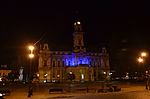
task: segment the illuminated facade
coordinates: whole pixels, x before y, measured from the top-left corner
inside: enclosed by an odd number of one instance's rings
[[[13,71],[9,69],[8,69],[7,65],[1,65],[0,68],[0,82],[1,82],[3,77],[4,79],[7,75],[8,76],[9,73]]]
[[[74,23],[74,28],[75,32],[73,34],[73,44],[74,48],[73,51],[51,51],[49,48],[48,44],[41,45],[40,51],[39,54],[39,63],[38,68],[39,72],[39,78],[40,82],[55,82],[59,81],[60,82],[68,81],[71,79],[68,79],[68,75],[74,75],[73,81],[81,82],[88,81],[93,81],[102,80],[103,77],[109,77],[109,69],[110,71],[109,62],[109,56],[106,50],[106,48],[102,48],[102,52],[94,53],[90,52],[86,52],[86,47],[85,49],[83,37],[84,32],[82,32],[82,24],[78,21]]]

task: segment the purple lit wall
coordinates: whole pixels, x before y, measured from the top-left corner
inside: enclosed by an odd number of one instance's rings
[[[85,57],[80,56],[76,57],[75,55],[63,55],[65,59],[66,66],[73,66],[71,67],[77,66],[81,64],[86,64],[90,66],[90,63],[88,59],[89,59],[89,56],[83,56]]]

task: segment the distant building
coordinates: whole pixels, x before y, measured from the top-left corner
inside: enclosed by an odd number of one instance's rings
[[[39,54],[38,74],[40,82],[60,82],[69,81],[69,79],[79,82],[90,81],[96,81],[101,80],[105,77],[106,79],[109,75],[110,70],[109,59],[109,55],[106,49],[107,48],[102,48],[102,51],[97,53],[87,52],[85,47],[83,37],[84,33],[82,30],[82,26],[81,22],[78,21],[74,23],[74,30],[75,30],[73,34],[73,47],[74,47],[73,51],[51,51],[49,48],[48,44],[41,45],[40,51]],[[74,75],[74,78],[72,79],[67,76]]]
[[[2,79],[6,77],[7,75],[8,77],[8,75],[12,70],[9,69],[7,65],[1,65],[0,68],[0,81],[2,81]]]

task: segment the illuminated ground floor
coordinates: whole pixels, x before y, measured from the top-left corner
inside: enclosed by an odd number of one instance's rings
[[[39,81],[42,82],[71,82],[69,81],[77,82],[81,82],[96,81],[107,79],[109,79],[110,75],[109,70],[103,70],[99,68],[95,68],[81,65],[82,66],[74,67],[64,67],[66,68],[59,67],[47,69],[46,68],[39,71]]]

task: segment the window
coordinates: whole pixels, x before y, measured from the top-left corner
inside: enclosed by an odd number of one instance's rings
[[[43,63],[44,67],[48,66],[47,65],[47,61],[45,59]]]
[[[65,66],[65,62],[63,60],[62,64],[63,68]]]
[[[82,64],[82,60],[80,60],[80,64]]]
[[[69,60],[68,64],[70,67],[71,64]]]
[[[81,45],[81,39],[79,39],[78,42],[79,45]]]
[[[58,67],[60,67],[60,61],[58,61]]]
[[[92,62],[90,60],[90,66],[92,66]]]
[[[84,79],[85,78],[83,73],[82,75],[81,73],[81,79]]]
[[[53,70],[53,78],[55,78],[55,72]]]
[[[93,67],[95,67],[95,62],[93,62]]]
[[[56,64],[55,65],[55,61],[52,62],[53,66],[54,68]]]

